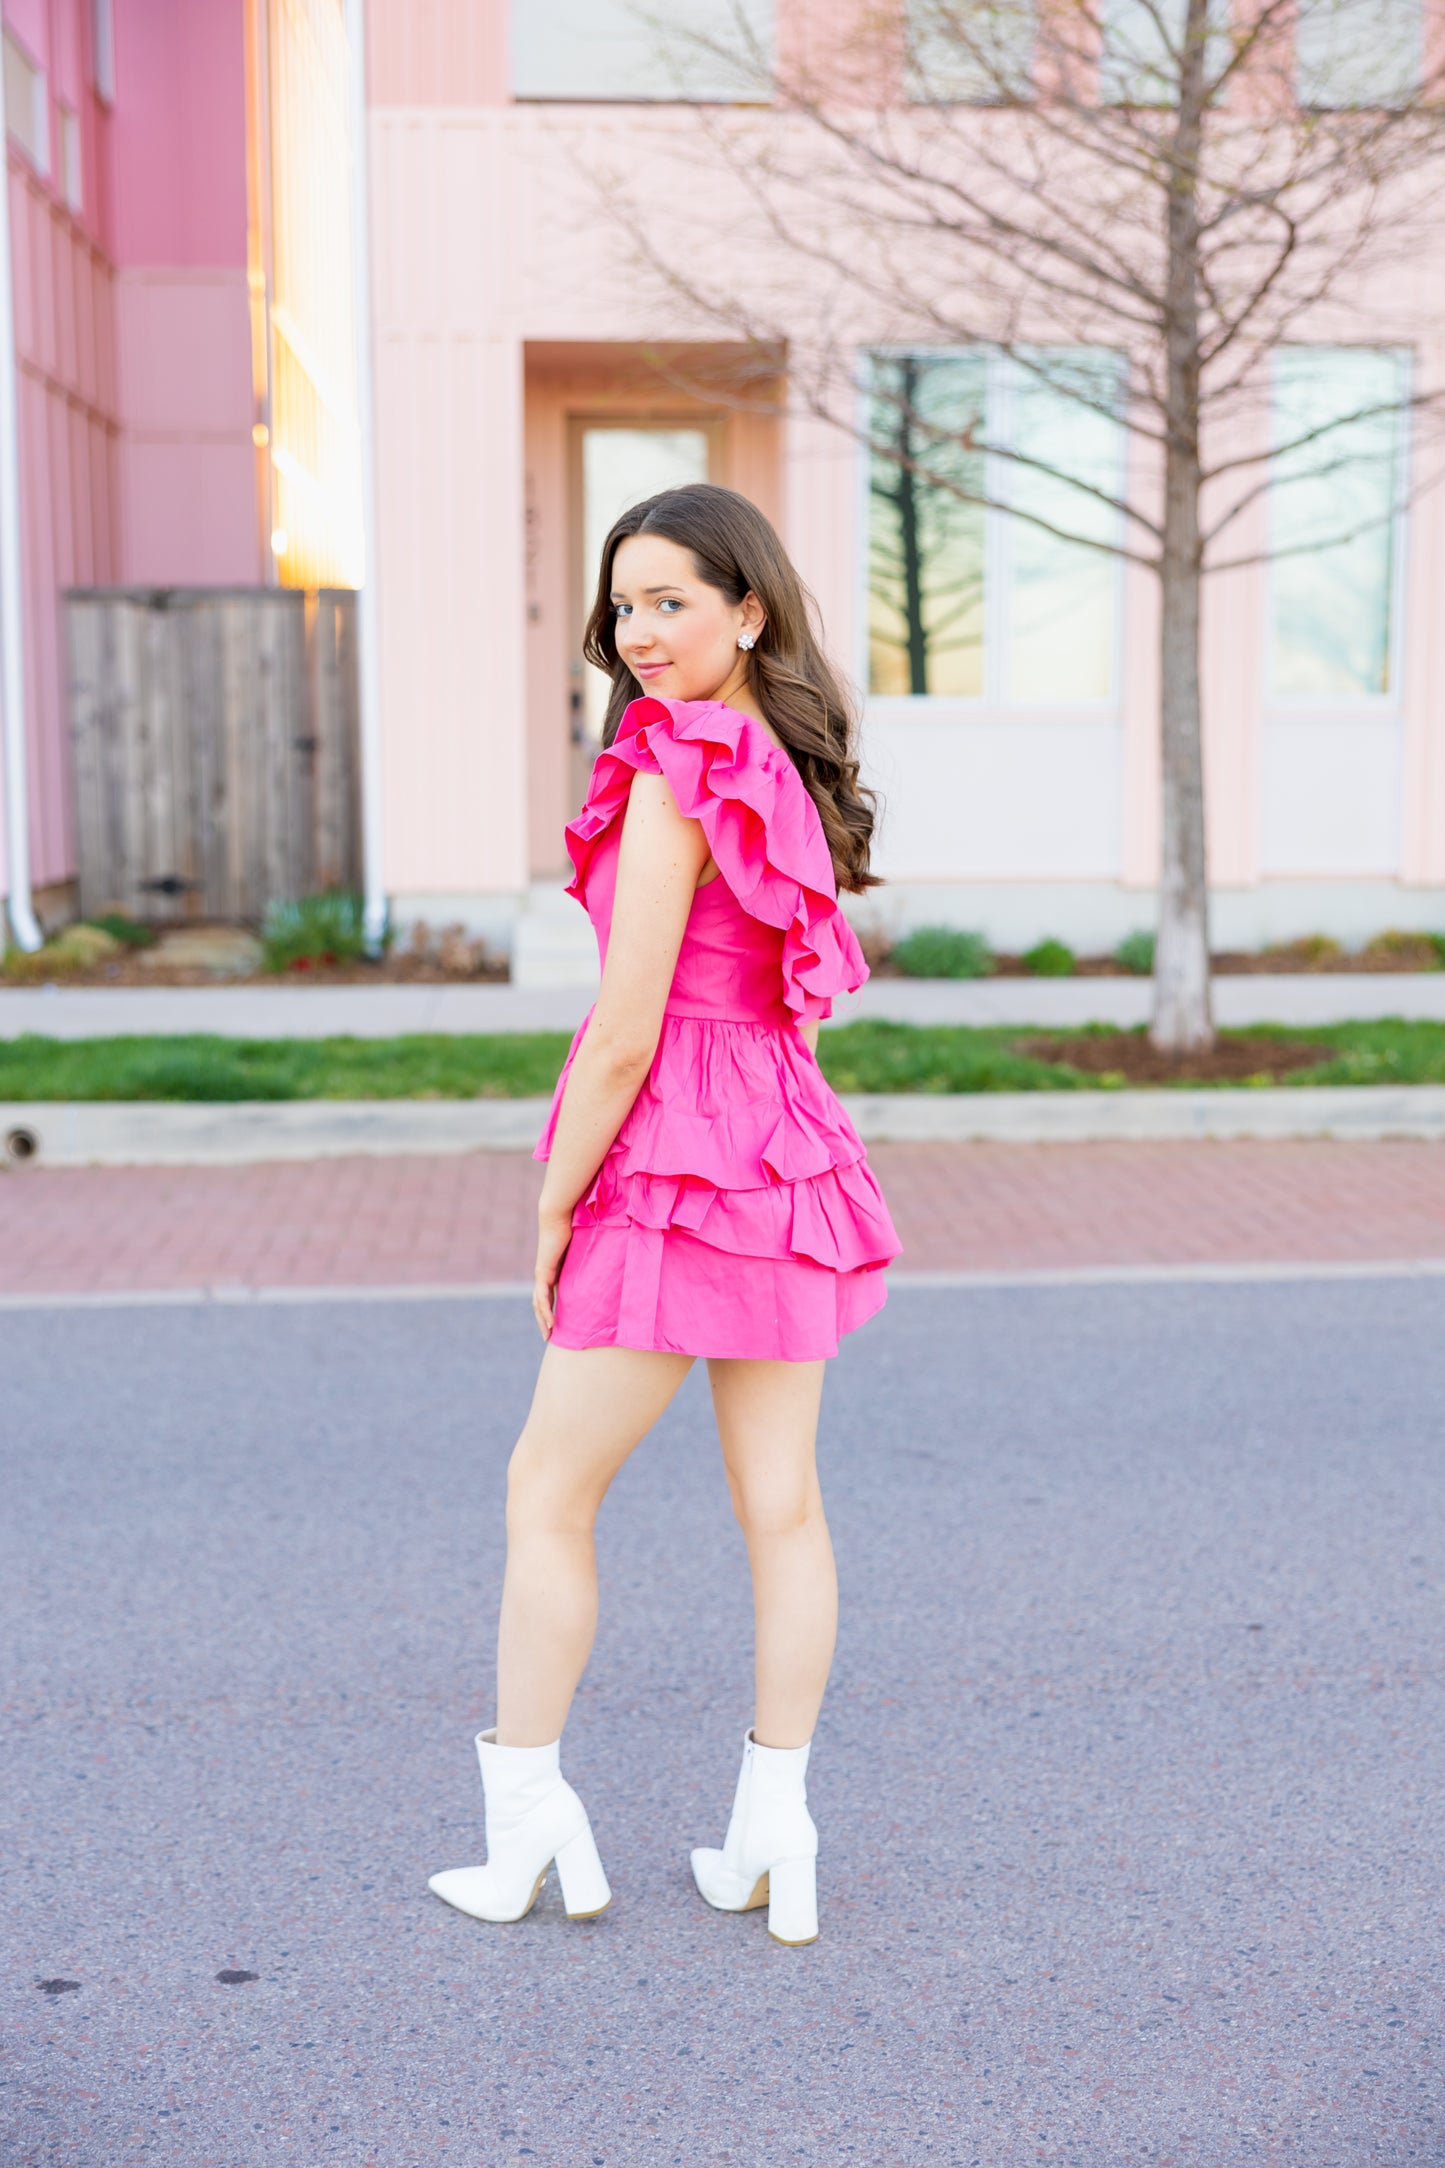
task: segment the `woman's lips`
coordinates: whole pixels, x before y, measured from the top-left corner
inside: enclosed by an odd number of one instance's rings
[[[657,675],[671,667],[669,662],[653,662],[651,663],[639,663],[632,666],[635,675],[640,679]]]

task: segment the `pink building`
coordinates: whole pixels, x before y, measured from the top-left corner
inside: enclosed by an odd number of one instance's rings
[[[3,23],[23,542],[26,753],[30,874],[43,924],[69,915],[75,867],[61,597],[68,586],[222,586],[352,584],[359,576],[353,332],[346,196],[345,25],[336,0],[4,0]],[[333,245],[316,246],[323,221]]]
[[[1155,598],[1152,578],[1098,558],[1045,561],[1007,518],[990,518],[969,543],[987,576],[968,654],[934,658],[923,691],[912,690],[885,600],[869,624],[870,509],[863,457],[846,438],[799,414],[749,418],[728,401],[683,397],[648,365],[647,352],[689,335],[677,302],[642,273],[626,235],[599,213],[594,176],[621,169],[673,244],[703,209],[707,273],[743,292],[797,271],[727,247],[715,204],[679,200],[678,134],[699,126],[625,0],[521,0],[479,8],[465,0],[370,0],[369,76],[387,885],[403,915],[455,916],[538,934],[537,969],[546,969],[563,821],[578,795],[587,694],[577,646],[589,557],[619,503],[677,475],[704,472],[750,491],[774,516],[821,605],[833,647],[867,693],[867,757],[887,800],[880,864],[893,884],[875,907],[889,923],[950,919],[1010,946],[1051,933],[1094,947],[1150,922],[1157,853]],[[1445,695],[1437,638],[1445,494],[1436,490],[1354,555],[1226,576],[1212,590],[1205,634],[1207,755],[1216,940],[1229,946],[1321,930],[1353,941],[1390,925],[1445,925]],[[749,0],[748,18],[774,49],[840,34],[854,0]],[[1400,366],[1395,331],[1379,316],[1376,353],[1323,355],[1324,397],[1353,402]],[[988,400],[1021,406],[1005,366],[924,355],[934,368],[991,368]],[[687,22],[726,24],[732,7],[698,0]],[[1379,449],[1379,467],[1409,456],[1404,441]],[[693,76],[700,98],[729,95]]]
[[[866,696],[866,760],[887,801],[879,864],[892,885],[866,907],[887,926],[948,919],[1012,947],[1049,933],[1095,948],[1150,922],[1157,851],[1155,600],[1151,578],[1089,553],[1041,553],[1003,513],[934,534],[926,578],[976,587],[966,639],[910,653],[886,574],[887,522],[854,442],[790,404],[781,359],[776,401],[734,396],[740,353],[692,324],[598,204],[598,175],[621,169],[675,239],[693,212],[677,161],[700,122],[625,0],[248,0],[3,0],[25,545],[30,856],[41,903],[61,912],[73,866],[58,595],[70,583],[349,583],[361,578],[357,383],[374,382],[375,604],[379,642],[373,867],[399,919],[462,920],[512,947],[525,977],[585,969],[585,927],[560,897],[562,825],[580,796],[597,696],[578,653],[584,599],[599,538],[621,505],[670,481],[705,474],[749,492],[773,517],[821,605],[832,646]],[[1433,491],[1346,553],[1226,576],[1211,590],[1205,631],[1207,760],[1216,941],[1230,947],[1320,930],[1353,941],[1391,925],[1445,926],[1445,691],[1433,603],[1445,564],[1445,492]],[[1281,363],[1276,397],[1368,404],[1413,363],[1440,381],[1444,356],[1414,350],[1384,308],[1368,345],[1322,346],[1297,383]],[[354,348],[346,192],[345,26],[365,12],[371,354]],[[924,349],[910,357],[944,403],[963,385],[1011,430],[1051,428],[1002,360]],[[745,0],[756,37],[779,52],[825,43],[861,0]],[[792,273],[734,244],[710,201],[705,275],[739,291]],[[1412,456],[1403,431],[1365,448],[1364,489],[1391,490]],[[736,91],[700,71],[688,88],[716,114]],[[686,389],[650,357],[690,340]],[[690,0],[690,24],[733,20],[732,0]],[[859,315],[859,368],[886,341]],[[1122,460],[1106,425],[1089,457]],[[1316,509],[1303,490],[1289,516],[1306,528]]]

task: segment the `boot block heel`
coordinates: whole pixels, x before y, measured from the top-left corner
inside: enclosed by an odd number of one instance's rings
[[[808,1856],[775,1863],[770,1867],[767,1878],[768,1900],[768,1932],[774,1939],[788,1946],[800,1946],[816,1940],[819,1934],[816,1889],[816,1859]]]
[[[584,1824],[583,1828],[556,1852],[555,1862],[565,1910],[570,1919],[594,1918],[610,1904],[611,1892],[590,1827]]]

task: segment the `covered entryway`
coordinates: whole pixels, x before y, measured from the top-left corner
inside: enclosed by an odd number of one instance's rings
[[[778,379],[759,380],[755,360],[724,349],[689,349],[664,366],[640,348],[536,344],[526,356],[527,683],[530,889],[513,948],[513,977],[532,984],[574,983],[595,970],[590,932],[561,887],[567,872],[562,830],[581,802],[598,744],[606,697],[605,681],[582,660],[581,643],[603,541],[618,513],[646,496],[690,480],[710,479],[745,492],[776,520],[780,498]]]

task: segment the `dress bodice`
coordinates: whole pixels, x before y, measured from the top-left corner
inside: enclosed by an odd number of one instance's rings
[[[791,758],[755,721],[720,703],[682,703],[643,698],[630,704],[613,745],[599,754],[582,812],[566,832],[576,876],[570,888],[589,912],[604,961],[612,919],[622,825],[633,777],[639,771],[664,775],[683,813],[701,824],[719,873],[695,892],[676,966],[668,1012],[746,1022],[810,1021],[830,1015],[833,995],[858,988],[869,975],[856,939],[840,907],[832,862],[816,808]]]
[[[725,1021],[782,1024],[793,1020],[783,997],[783,931],[750,915],[721,872],[696,889],[685,928],[666,1008],[668,1014]],[[621,826],[614,827],[589,869],[585,901],[605,964],[613,911]]]

